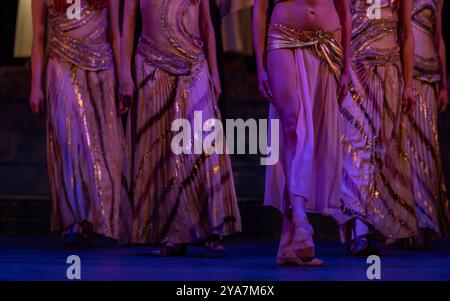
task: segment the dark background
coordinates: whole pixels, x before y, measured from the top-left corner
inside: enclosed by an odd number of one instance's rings
[[[6,66],[22,64],[24,63],[24,60],[16,60],[13,58],[13,54],[15,34],[15,26],[16,22],[18,1],[14,0],[4,0],[1,2],[0,13],[0,25],[1,23],[0,32],[1,45],[0,50],[0,66]]]

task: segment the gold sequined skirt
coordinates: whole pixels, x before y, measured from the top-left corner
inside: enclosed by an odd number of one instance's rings
[[[416,107],[412,115],[408,117],[408,150],[412,171],[414,200],[419,227],[425,229],[431,229],[438,235],[448,235],[450,227],[450,220],[447,195],[446,190],[442,167],[438,133],[438,101],[440,74],[437,57],[427,59],[417,56],[415,62],[414,83],[414,87],[416,98]]]
[[[175,154],[172,149],[172,140],[177,133],[171,130],[173,121],[181,118],[187,120],[193,127],[195,112],[201,112],[204,121],[210,118],[221,118],[215,103],[208,66],[205,60],[190,65],[190,72],[182,74],[175,68],[164,69],[151,61],[155,56],[146,57],[142,55],[152,50],[147,47],[148,51],[139,53],[136,58],[137,83],[139,88],[137,101],[130,113],[127,133],[131,152],[133,154],[131,172],[131,188],[133,203],[133,228],[132,241],[138,243],[171,243],[178,244],[199,242],[212,236],[220,237],[241,231],[240,216],[235,191],[231,166],[228,155],[204,152],[200,154]],[[194,134],[195,139],[205,138]],[[163,51],[158,51],[158,55],[164,55]]]
[[[340,107],[342,117],[341,122],[343,154],[343,178],[341,204],[341,210],[347,217],[337,222],[342,223],[359,216],[386,238],[396,239],[410,237],[416,234],[417,228],[417,223],[412,190],[412,181],[410,164],[407,152],[407,142],[406,119],[402,111],[402,89],[403,85],[402,72],[398,47],[394,47],[386,49],[375,49],[369,47],[360,52],[357,57],[353,57],[350,92]]]
[[[53,231],[62,231],[71,225],[87,221],[93,225],[94,232],[108,237],[126,240],[127,232],[124,219],[120,217],[122,202],[121,189],[121,181],[123,173],[124,147],[123,129],[117,114],[115,99],[115,77],[113,68],[99,71],[88,71],[68,62],[50,59],[47,68],[47,134],[49,182],[52,201],[51,222]]]

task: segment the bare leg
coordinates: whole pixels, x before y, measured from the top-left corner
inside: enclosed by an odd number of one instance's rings
[[[284,239],[290,222],[291,231],[291,246],[298,257],[304,261],[312,261],[314,257],[314,244],[312,240],[312,229],[308,221],[305,211],[305,201],[304,197],[296,196],[292,193],[291,184],[292,164],[295,155],[297,143],[297,126],[300,102],[298,95],[297,79],[294,52],[290,50],[275,50],[268,53],[268,70],[273,97],[273,103],[280,115],[284,141],[283,150],[284,161],[283,162],[286,180],[287,190],[289,201],[292,208],[292,221],[285,220],[283,227],[282,240],[280,243],[280,250],[284,248],[284,244],[288,242]]]
[[[284,162],[283,163],[285,173],[288,196],[291,206],[294,198],[291,192],[290,177],[292,169],[292,163],[295,155],[295,151],[297,140],[297,135],[296,131],[299,111],[299,101],[297,93],[296,73],[295,66],[294,53],[290,50],[275,50],[268,53],[268,71],[270,79],[270,83],[273,94],[273,103],[277,110],[280,116],[284,142],[283,149]]]

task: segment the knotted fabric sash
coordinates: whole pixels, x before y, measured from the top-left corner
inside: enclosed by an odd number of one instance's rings
[[[339,80],[343,66],[343,51],[340,42],[336,39],[336,35],[340,32],[340,28],[333,31],[315,30],[303,30],[286,25],[277,23],[269,24],[267,51],[270,51],[280,49],[288,49],[307,48],[313,50],[316,55],[320,57],[323,61],[327,63],[337,80]]]
[[[195,59],[189,58],[182,55],[173,49],[167,47],[163,47],[154,43],[148,38],[144,36],[141,36],[138,44],[137,49],[138,54],[145,58],[147,62],[161,69],[173,74],[178,75],[185,75],[190,73],[193,66],[198,63],[205,59],[203,54],[198,55]]]

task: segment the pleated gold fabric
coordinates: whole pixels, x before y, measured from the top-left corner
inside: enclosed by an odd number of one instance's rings
[[[439,85],[441,78],[440,74],[439,59],[436,52],[435,56],[425,58],[419,55],[415,55],[414,88],[416,96],[416,108],[409,120],[409,144],[408,151],[412,169],[414,199],[419,228],[431,229],[438,235],[449,235],[450,220],[448,202],[442,168],[439,143],[438,126]],[[435,26],[437,19],[438,2],[434,0],[416,0],[413,5],[413,30],[417,30],[429,36],[430,41],[434,41]]]
[[[418,230],[412,190],[411,170],[407,152],[406,118],[402,112],[402,94],[403,84],[401,63],[398,42],[397,44],[398,19],[394,17],[383,17],[379,19],[368,19],[363,1],[352,1],[353,22],[352,45],[352,68],[350,92],[341,106],[341,121],[343,156],[343,175],[341,208],[346,217],[341,221],[340,217],[335,218],[341,224],[353,218],[358,217],[365,221],[386,238],[396,239],[414,236]],[[388,15],[396,15],[395,8],[387,5],[384,9]]]
[[[416,211],[419,227],[424,228],[432,229],[439,235],[443,234],[448,236],[450,222],[448,202],[440,155],[439,139],[437,126],[438,118],[438,83],[425,81],[417,77],[414,82],[414,88],[416,92],[416,108],[409,120],[409,156],[411,159],[413,181],[413,188]]]
[[[115,72],[112,63],[111,50],[106,36],[107,24],[107,11],[92,9],[87,1],[82,0],[82,18],[78,20],[68,20],[63,13],[57,12],[53,9],[52,1],[49,1],[49,16],[51,31],[49,47],[49,59],[47,67],[47,130],[48,164],[52,205],[52,230],[61,231],[72,225],[88,221],[93,225],[94,232],[109,237],[118,239],[127,232],[120,217],[121,197],[121,184],[124,153],[124,144],[123,131],[117,114],[115,100]],[[95,50],[94,61],[90,58]]]
[[[171,146],[173,138],[178,133],[171,131],[173,120],[184,119],[194,126],[195,111],[202,114],[202,123],[211,118],[220,118],[212,88],[208,65],[203,50],[173,24],[169,15],[180,16],[189,1],[158,0],[146,3],[156,12],[161,11],[162,24],[160,37],[167,37],[167,43],[156,43],[143,35],[140,40],[135,65],[138,88],[138,99],[130,112],[128,128],[128,139],[133,158],[133,164],[131,174],[131,190],[134,216],[132,240],[137,243],[168,243],[179,244],[200,242],[215,234],[220,237],[232,234],[241,230],[240,216],[236,198],[230,161],[228,156],[205,150],[200,154],[175,154]],[[199,133],[191,133],[194,140],[204,140],[206,135]]]

